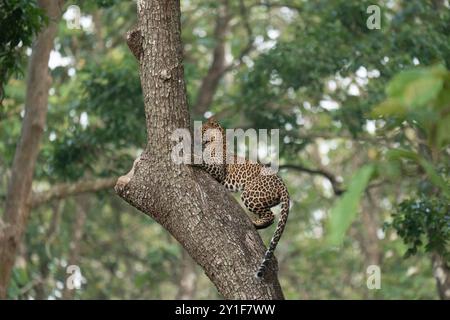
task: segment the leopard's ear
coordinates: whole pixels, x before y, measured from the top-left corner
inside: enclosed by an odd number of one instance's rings
[[[214,116],[212,116],[207,119],[207,123],[212,124],[217,124],[217,125],[219,124],[217,120],[216,120]]]

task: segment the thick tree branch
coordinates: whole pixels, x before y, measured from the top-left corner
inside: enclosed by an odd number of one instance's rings
[[[262,241],[245,212],[224,188],[205,172],[187,165],[179,165],[172,162],[171,155],[174,144],[171,137],[175,129],[190,127],[182,63],[182,54],[179,0],[149,0],[138,2],[139,28],[142,34],[142,44],[143,52],[140,62],[140,73],[145,103],[146,123],[148,139],[146,148],[129,173],[119,179],[115,189],[118,194],[129,203],[154,219],[170,232],[183,246],[189,254],[202,268],[224,297],[230,299],[282,299],[283,295],[276,276],[276,260],[272,261],[267,276],[261,281],[253,276],[265,252],[265,248]]]

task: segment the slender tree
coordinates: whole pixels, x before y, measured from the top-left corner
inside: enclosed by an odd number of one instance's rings
[[[81,244],[85,225],[87,218],[88,212],[90,208],[90,201],[89,196],[85,195],[81,195],[76,197],[75,206],[75,217],[74,222],[72,228],[72,235],[70,243],[68,265],[78,265],[81,255]],[[70,287],[65,286],[62,296],[66,300],[74,298],[74,290],[69,288]]]
[[[48,69],[49,54],[53,47],[53,42],[57,32],[57,24],[61,15],[63,0],[39,0],[38,4],[45,12],[49,18],[49,24],[39,34],[34,44],[29,62],[25,108],[25,115],[22,125],[20,141],[18,142],[12,166],[11,175],[7,192],[3,219],[0,223],[0,298],[5,298],[10,277],[18,248],[25,230],[30,210],[32,183],[36,161],[39,151],[41,139],[46,121],[48,98],[48,93],[51,83],[51,79]]]

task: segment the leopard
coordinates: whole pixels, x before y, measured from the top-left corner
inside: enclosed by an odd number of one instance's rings
[[[241,192],[241,200],[245,207],[258,218],[252,220],[254,227],[259,230],[271,226],[274,222],[275,216],[271,209],[273,207],[281,204],[280,217],[272,238],[256,273],[256,277],[260,279],[264,276],[285,228],[289,214],[290,202],[290,198],[288,190],[281,177],[276,174],[275,170],[260,163],[239,157],[233,153],[227,153],[226,136],[225,130],[214,117],[210,117],[201,127],[203,148],[210,157],[210,161],[202,160],[200,167],[207,172],[216,180],[224,186],[228,191],[235,192]]]

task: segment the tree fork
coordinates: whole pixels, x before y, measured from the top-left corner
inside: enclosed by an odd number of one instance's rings
[[[190,128],[183,67],[180,22],[180,7],[179,0],[147,0],[138,2],[138,12],[140,37],[127,37],[130,48],[142,48],[142,52],[132,49],[134,55],[140,58],[140,74],[145,106],[147,136],[147,146],[128,174],[118,179],[115,189],[119,196],[129,203],[154,219],[172,234],[202,268],[225,299],[283,299],[283,294],[277,278],[277,263],[273,260],[267,275],[262,281],[253,277],[265,251],[264,244],[249,218],[238,204],[224,188],[205,172],[186,165],[176,165],[171,159],[172,146],[171,135],[176,128]],[[134,39],[140,39],[142,44],[133,43]]]

